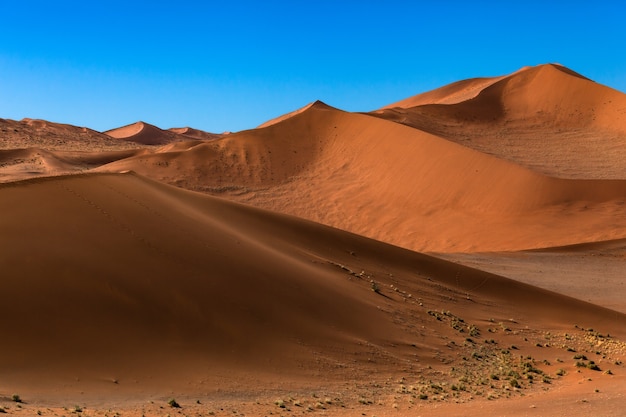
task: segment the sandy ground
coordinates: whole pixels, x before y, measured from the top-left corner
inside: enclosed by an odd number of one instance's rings
[[[594,244],[532,251],[491,253],[451,254],[442,254],[436,255],[445,259],[490,272],[596,304],[599,304],[618,311],[626,312],[626,283],[624,279],[626,268],[626,242],[622,240]]]
[[[5,329],[0,358],[0,412],[19,415],[130,415],[377,415],[619,416],[625,407],[626,339],[623,272],[626,258],[626,154],[626,96],[558,65],[525,68],[508,76],[463,81],[363,114],[346,113],[318,101],[247,131],[218,136],[190,128],[163,129],[141,122],[106,132],[36,120],[0,120],[0,271],[3,298],[0,308],[0,326]]]

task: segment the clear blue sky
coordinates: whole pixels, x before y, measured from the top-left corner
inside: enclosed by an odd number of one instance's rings
[[[190,126],[213,132],[245,130],[318,99],[348,111],[367,111],[460,79],[510,73],[524,66],[558,61],[591,79],[626,92],[626,7],[617,2],[537,1],[351,1],[269,1],[134,1],[102,0],[62,1],[0,0],[0,118],[39,118],[105,130],[141,120],[166,128]]]

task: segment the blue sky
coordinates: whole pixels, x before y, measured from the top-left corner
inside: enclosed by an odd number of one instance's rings
[[[618,2],[535,1],[515,2],[493,1],[307,1],[117,1],[54,1],[0,0],[2,19],[0,27],[0,118],[37,118],[105,130],[141,120],[166,128],[188,126],[214,132],[244,130],[318,99],[348,111],[367,111],[460,79],[507,74],[525,66],[556,61],[600,83],[626,92],[626,34],[623,27],[626,8]]]

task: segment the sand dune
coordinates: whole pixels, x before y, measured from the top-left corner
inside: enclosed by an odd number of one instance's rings
[[[81,151],[50,151],[39,148],[29,148],[25,149],[0,150],[0,182],[18,181],[38,177],[53,176],[83,172],[119,160],[138,155],[144,154],[148,151],[137,149],[110,151],[97,151],[93,152]]]
[[[105,134],[113,138],[119,139],[143,145],[162,145],[177,141],[189,139],[184,136],[172,131],[163,130],[155,126],[140,121],[135,123],[103,132]]]
[[[334,109],[321,101],[319,100],[308,104],[294,111],[280,116],[263,123],[257,128],[262,128],[271,126],[276,124],[285,120],[301,113],[313,107],[320,108],[325,108]]]
[[[189,189],[212,193],[267,209],[294,215],[415,250],[446,252],[526,249],[626,237],[626,219],[622,209],[626,196],[626,183],[619,181],[566,180],[551,178],[494,157],[469,149],[420,130],[366,115],[353,114],[334,109],[322,103],[316,103],[305,110],[268,127],[234,134],[224,139],[176,151],[138,156],[110,164],[98,169],[115,172],[132,170],[152,178]]]
[[[454,104],[475,98],[482,90],[505,77],[476,78],[459,81],[434,90],[419,94],[386,106],[381,109],[388,109],[399,108],[406,109],[427,104]]]
[[[19,121],[15,121],[7,119],[0,119],[0,149],[11,149],[44,148],[49,151],[80,151],[89,150],[90,152],[119,150],[137,148],[141,146],[117,140],[96,131],[86,128],[40,120],[26,119]]]
[[[14,181],[35,176],[46,176],[55,175],[59,172],[72,172],[74,168],[57,157],[54,153],[40,149],[32,148],[27,149],[7,150],[0,150],[0,182]]]
[[[219,134],[211,133],[196,129],[188,127],[181,128],[171,128],[167,130],[177,134],[185,136],[191,139],[202,140],[210,140],[217,139],[223,136],[223,134]]]
[[[374,382],[402,369],[404,375],[417,381],[435,375],[426,366],[449,369],[436,358],[463,363],[459,356],[472,347],[449,348],[450,339],[467,337],[446,323],[452,316],[437,317],[433,311],[451,311],[469,326],[473,322],[487,334],[490,318],[500,321],[513,317],[512,329],[533,323],[534,329],[569,330],[574,323],[594,326],[619,337],[625,337],[622,314],[481,272],[305,221],[173,188],[132,175],[84,175],[0,185],[1,266],[4,302],[0,305],[0,325],[13,330],[4,340],[0,367],[3,377],[1,385],[32,396],[42,392],[61,398],[81,393],[126,393],[144,390],[162,395],[180,389],[182,380],[187,394],[232,388],[235,392],[239,375],[258,380],[294,381],[334,373],[329,383],[368,374]],[[517,342],[522,352],[534,352],[532,333],[506,334],[507,343]],[[50,386],[65,387],[51,394]],[[490,338],[505,337],[496,331]],[[544,353],[551,357],[561,349]]]
[[[620,92],[594,82],[564,67],[557,65],[542,65],[523,69],[506,77],[457,83],[433,92],[407,99],[372,113],[373,115],[415,127],[483,152],[521,164],[539,172],[558,177],[584,179],[626,179],[626,95]],[[440,101],[450,89],[453,94],[467,84],[473,94],[480,88],[479,94],[461,101]]]

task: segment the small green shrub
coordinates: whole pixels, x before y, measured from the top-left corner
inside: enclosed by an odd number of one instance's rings
[[[592,370],[599,371],[601,371],[600,370],[599,366],[592,361],[591,361],[587,364],[587,368]]]

